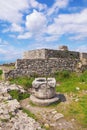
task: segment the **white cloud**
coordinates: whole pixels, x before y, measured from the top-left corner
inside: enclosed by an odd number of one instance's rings
[[[61,8],[64,8],[68,5],[69,1],[70,0],[55,0],[55,2],[51,8],[49,9],[48,10],[48,15],[50,15],[56,12]]]
[[[23,52],[20,50],[15,49],[17,48],[8,48],[8,50],[4,49],[5,48],[0,48],[0,60],[3,61],[11,61],[12,60],[13,61],[17,59],[17,58],[21,58],[21,56]]]
[[[32,33],[28,32],[26,32],[26,33],[18,35],[18,37],[16,38],[21,39],[28,39],[32,37]]]
[[[76,51],[83,52],[87,52],[87,45],[81,45],[83,46],[79,46],[76,50]]]
[[[84,39],[86,36],[87,38],[87,9],[85,9],[79,13],[69,14],[61,14],[56,18],[54,19],[54,23],[48,26],[47,33],[51,35],[55,35],[62,36],[63,34],[67,34],[67,35],[71,34],[75,35],[70,39],[74,39],[74,37],[75,36],[75,39]]]
[[[3,20],[13,23],[14,22],[15,23],[23,21],[22,20],[22,12],[21,14],[22,11],[27,9],[28,7],[28,0],[0,0],[0,19]]]
[[[10,29],[10,31],[15,32],[23,32],[23,27],[22,27],[19,25],[15,23],[12,23],[12,25]]]
[[[55,18],[55,22],[58,23],[64,24],[62,23],[66,24],[70,24],[68,23],[72,24],[76,23],[74,24],[81,24],[85,23],[83,24],[87,23],[87,9],[85,9],[79,13],[69,14],[62,14],[57,17],[59,18]]]
[[[23,13],[27,11],[28,10],[29,10],[33,8],[40,9],[38,10],[46,9],[46,5],[44,4],[42,4],[40,3],[35,0],[0,0],[0,20],[9,21],[7,22],[14,23],[18,23],[22,22],[23,18],[22,20],[23,16]]]
[[[47,8],[46,4],[42,4],[35,0],[29,0],[29,3],[30,7],[35,8],[41,10],[46,9]]]
[[[27,15],[26,20],[26,26],[29,30],[29,31],[34,33],[35,31],[35,33],[43,30],[46,26],[46,18],[44,14],[35,10],[32,11],[34,12],[29,15]]]
[[[9,43],[8,42],[1,39],[0,40],[0,60],[3,61],[7,61],[14,60],[18,58],[21,58],[22,52],[23,54],[23,49],[19,48],[21,49],[17,49],[17,48],[13,46]]]

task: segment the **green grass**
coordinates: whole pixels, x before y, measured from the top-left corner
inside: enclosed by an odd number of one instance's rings
[[[78,102],[72,101],[66,108],[67,111],[65,112],[64,113],[67,119],[68,118],[72,118],[70,119],[74,118],[78,123],[80,125],[83,127],[87,127],[87,95],[85,95],[81,97],[80,98]]]
[[[3,73],[2,69],[1,71],[0,69],[0,75],[4,74]]]
[[[37,120],[36,116],[34,115],[36,114],[34,114],[30,111],[24,108],[22,108],[22,111],[28,115],[28,116],[33,118],[33,119]]]
[[[2,80],[2,76],[3,72],[0,68],[0,80]]]
[[[87,128],[87,95],[83,95],[85,96],[82,96],[81,100],[79,102],[80,107],[82,112],[80,112],[84,115],[81,117],[83,122],[82,121],[82,125],[86,126]]]
[[[56,81],[61,85],[57,86],[56,87],[56,91],[64,94],[66,93],[68,95],[68,99],[69,98],[71,94],[73,96],[73,100],[71,101],[69,102],[71,103],[65,104],[60,104],[62,103],[54,105],[53,105],[59,112],[64,114],[65,118],[69,120],[74,118],[78,124],[79,125],[80,125],[83,130],[84,127],[87,128],[87,94],[82,92],[82,90],[87,91],[87,71],[85,71],[82,73],[78,73],[66,71],[60,71],[62,72],[57,72],[55,75]],[[77,101],[75,101],[75,99],[80,99]],[[79,90],[76,89],[78,86]]]
[[[9,91],[9,93],[12,97],[13,99],[17,99],[19,101],[27,98],[31,95],[28,93],[21,93],[17,90],[13,90]]]
[[[31,87],[32,87],[32,81],[35,79],[32,77],[20,77],[13,79],[9,79],[10,83],[13,84],[15,83],[16,84],[23,86],[23,88],[27,90],[28,89]]]
[[[59,74],[55,76],[56,80],[56,81],[60,83],[60,86],[56,86],[56,91],[59,92],[63,92],[61,93],[69,92],[67,93],[73,92],[77,93],[78,91],[77,92],[76,87],[79,87],[81,91],[82,90],[87,90],[87,71],[81,74],[73,73],[69,72],[71,73],[67,72],[68,76],[67,74],[66,76],[61,74],[59,76]],[[61,73],[63,73],[62,71]]]

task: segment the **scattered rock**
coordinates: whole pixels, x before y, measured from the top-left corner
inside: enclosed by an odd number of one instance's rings
[[[25,90],[20,86],[15,84],[11,84],[11,86],[8,81],[6,82],[1,82],[0,85],[0,93],[6,93],[11,90],[19,90],[21,92],[25,92]]]
[[[50,127],[49,124],[44,124],[44,125],[46,129]]]
[[[75,99],[75,102],[78,102],[79,100],[80,99]]]
[[[76,87],[76,90],[79,91],[81,89],[78,87]]]
[[[59,119],[64,117],[64,115],[60,113],[56,113],[58,114],[54,115],[53,119],[56,121],[59,120]]]
[[[56,114],[58,112],[55,110],[51,112],[53,113],[51,114]]]
[[[22,110],[20,110],[21,107],[19,102],[16,99],[12,100],[12,98],[8,93],[8,91],[12,90],[16,90],[15,89],[20,91],[21,92],[25,92],[25,90],[20,86],[14,84],[12,85],[9,84],[9,82],[3,83],[5,82],[0,82],[0,130],[43,130],[45,129],[41,128],[40,124],[30,117],[27,116],[27,114],[22,112]]]

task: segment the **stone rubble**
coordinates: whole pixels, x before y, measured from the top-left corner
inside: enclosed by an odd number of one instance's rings
[[[25,91],[20,85],[12,84],[8,83],[10,82],[0,82],[0,93],[6,93],[11,90],[16,90],[14,89],[19,90],[21,91],[19,92],[25,92]]]
[[[19,86],[14,84],[12,85],[10,85],[7,81],[6,83],[2,82],[0,82],[0,130],[43,130],[45,129],[41,128],[40,124],[30,117],[28,117],[26,113],[23,113],[23,110],[22,112],[20,104],[16,99],[12,100],[12,97],[7,93],[9,89],[10,90],[21,90],[19,91],[24,92],[23,88]]]

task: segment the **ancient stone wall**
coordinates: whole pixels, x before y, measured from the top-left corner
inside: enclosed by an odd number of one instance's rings
[[[45,58],[49,58],[47,59],[52,58],[69,58],[76,59],[74,58],[79,59],[79,52],[70,51],[66,51],[56,50],[46,49],[45,52]]]
[[[38,48],[37,50],[33,50],[24,52],[23,57],[23,59],[39,59],[37,58],[41,59],[45,59],[45,49],[41,49],[39,50]]]
[[[37,49],[39,50],[34,50],[26,52],[24,52],[23,57],[23,59],[43,59],[56,58],[67,58],[65,57],[70,58],[75,58],[79,59],[80,55],[79,57],[79,52],[69,51],[53,50],[54,49]]]
[[[41,78],[41,76],[45,76],[50,75],[58,71],[62,70],[66,70],[75,71],[75,69],[78,63],[79,63],[79,59],[67,58],[56,58],[52,59],[21,59],[17,60],[16,65],[16,69],[14,70],[8,71],[10,72],[5,72],[4,75],[5,79],[11,78],[11,77],[13,78],[23,76],[32,76],[39,75]]]
[[[39,75],[41,78],[41,76],[45,76],[50,75],[58,71],[63,70],[77,71],[81,71],[82,73],[82,71],[87,69],[87,53],[81,53],[72,51],[64,50],[65,51],[60,50],[44,49],[37,49],[39,50],[35,50],[29,51],[24,53],[23,58],[24,59],[21,59],[17,60],[15,65],[16,67],[16,69],[14,70],[12,70],[8,72],[4,72],[4,75],[5,79],[11,78],[11,77],[13,78],[23,76],[30,76]]]
[[[83,65],[87,65],[87,53],[80,53],[80,59]]]

